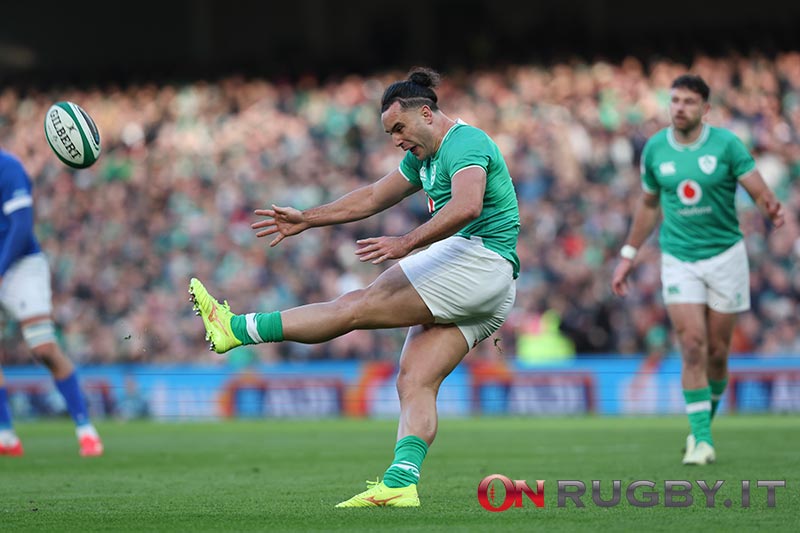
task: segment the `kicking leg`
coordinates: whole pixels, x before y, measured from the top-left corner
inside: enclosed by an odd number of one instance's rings
[[[405,327],[433,322],[433,317],[424,302],[406,276],[400,266],[396,264],[382,274],[368,287],[350,292],[330,302],[307,305],[281,312],[284,339],[306,343],[317,343],[327,341],[357,329],[375,329]]]
[[[433,322],[433,316],[400,267],[396,264],[382,274],[366,288],[350,292],[330,302],[306,305],[280,312],[234,315],[226,304],[219,304],[196,279],[191,279],[189,291],[195,304],[195,309],[202,318],[207,332],[206,336],[215,351],[223,353],[242,344],[252,344],[262,342],[277,342],[285,340],[306,343],[318,343],[327,341],[357,329],[373,329],[402,327]]]

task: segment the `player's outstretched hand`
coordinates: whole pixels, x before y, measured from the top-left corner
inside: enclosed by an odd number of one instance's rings
[[[633,260],[622,258],[616,267],[613,274],[611,286],[613,293],[618,296],[623,297],[628,293],[628,287],[627,278],[633,267]]]
[[[355,253],[363,263],[365,261],[370,261],[374,264],[378,264],[390,259],[398,259],[404,257],[413,250],[404,236],[398,237],[391,237],[384,236],[357,240],[356,242],[359,246]]]
[[[259,238],[277,234],[274,239],[270,242],[269,246],[273,247],[278,244],[286,237],[298,234],[310,227],[302,212],[292,207],[280,207],[273,204],[271,209],[258,209],[254,211],[256,216],[268,217],[264,220],[251,224],[251,228],[257,231],[256,236]]]

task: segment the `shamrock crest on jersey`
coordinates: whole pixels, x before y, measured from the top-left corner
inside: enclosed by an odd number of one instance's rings
[[[710,175],[713,173],[717,166],[717,157],[713,155],[704,155],[698,159],[698,164],[700,168],[705,174]]]

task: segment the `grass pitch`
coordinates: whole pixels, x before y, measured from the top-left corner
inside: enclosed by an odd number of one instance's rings
[[[80,459],[71,424],[64,422],[21,423],[16,426],[27,451],[23,458],[0,457],[0,528],[4,531],[418,531],[644,531],[796,531],[800,513],[800,424],[797,417],[721,417],[714,425],[718,463],[707,467],[683,467],[679,458],[688,423],[682,418],[551,418],[442,420],[438,439],[423,465],[419,509],[334,509],[333,505],[364,489],[364,480],[381,475],[391,460],[396,426],[393,421],[268,421],[201,423],[100,423],[107,451],[103,458]],[[476,487],[485,476],[497,473],[513,479],[525,479],[533,488],[537,479],[545,480],[545,508],[537,508],[525,498],[525,506],[492,513],[479,505]],[[634,480],[655,481],[660,503],[647,509],[628,504],[623,490]],[[664,480],[692,480],[694,503],[687,508],[669,508],[664,505]],[[589,487],[583,508],[557,505],[557,480],[581,480]],[[622,480],[622,501],[612,509],[595,506],[589,494],[592,480],[600,480],[604,499],[610,498],[612,480]],[[696,480],[726,482],[716,495],[716,507],[709,508]],[[786,488],[777,488],[775,507],[767,507],[766,488],[756,488],[756,480],[786,480]],[[751,480],[751,507],[741,508],[741,480]]]

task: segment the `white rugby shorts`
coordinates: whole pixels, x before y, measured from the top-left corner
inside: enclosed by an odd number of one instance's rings
[[[742,239],[725,251],[708,259],[692,262],[684,262],[666,253],[662,253],[661,277],[663,299],[666,304],[685,303],[701,303],[720,313],[736,313],[748,310],[750,305],[749,266],[746,248]]]
[[[50,269],[46,258],[42,252],[26,256],[12,264],[3,277],[0,286],[0,302],[11,315],[18,321],[43,315],[50,316],[52,309],[52,299]]]
[[[497,330],[507,318],[515,300],[516,286],[511,263],[495,252],[484,247],[480,237],[466,238],[454,236],[432,244],[426,249],[403,259],[398,263],[433,315],[436,323],[448,324],[454,323],[463,334],[470,348],[474,347]]]

